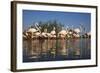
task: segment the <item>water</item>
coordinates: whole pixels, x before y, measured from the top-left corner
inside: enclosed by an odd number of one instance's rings
[[[91,59],[91,42],[90,38],[86,38],[72,39],[54,39],[46,38],[44,39],[37,39],[27,40],[23,40],[23,62],[34,62],[49,61],[55,61],[70,60],[80,60],[87,59]]]

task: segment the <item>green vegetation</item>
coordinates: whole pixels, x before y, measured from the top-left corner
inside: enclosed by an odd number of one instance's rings
[[[40,28],[41,26],[41,32],[43,32],[45,28],[46,30],[47,28],[47,32],[50,33],[53,29],[55,26],[56,32],[57,32],[61,31],[62,27],[64,27],[64,25],[60,23],[59,23],[55,20],[53,21],[41,22],[40,20],[39,25]]]

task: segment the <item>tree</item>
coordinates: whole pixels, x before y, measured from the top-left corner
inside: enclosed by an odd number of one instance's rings
[[[47,29],[49,33],[53,30],[54,26],[56,28],[56,32],[62,31],[61,30],[63,26],[60,22],[59,24],[55,19],[54,21],[50,21],[44,22],[40,21],[39,24],[39,25],[41,28],[41,32],[43,32],[45,28],[46,29]]]

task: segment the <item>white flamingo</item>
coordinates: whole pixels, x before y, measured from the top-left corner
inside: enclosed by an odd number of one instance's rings
[[[74,31],[75,33],[73,35],[78,38],[79,37],[81,36],[79,35],[81,31],[79,28],[78,28],[74,29]]]
[[[67,25],[65,30],[64,27],[58,34],[61,38],[65,38],[68,32],[68,27]]]
[[[54,28],[53,26],[53,30],[50,32],[51,36],[51,37],[55,38],[56,36],[55,26]]]
[[[28,35],[28,33],[26,31],[23,35],[23,39],[24,37],[26,39]]]
[[[36,37],[41,36],[41,26],[40,28],[38,23],[35,23],[35,28],[38,30],[35,34]]]
[[[43,31],[41,35],[44,37],[48,37],[47,34],[47,29],[45,27],[44,32]]]
[[[41,31],[40,31],[40,27],[38,27],[39,25],[38,23],[35,23],[35,28],[31,27],[28,29],[27,33],[31,33],[31,38],[40,36],[41,33]],[[36,28],[36,29],[35,29]]]
[[[58,34],[61,38],[65,38],[67,34],[67,31],[65,30],[61,30]]]
[[[34,33],[38,31],[34,28],[32,27],[30,27],[27,32],[29,32]]]
[[[37,23],[35,23],[35,28],[40,32],[42,31],[40,29],[42,28],[38,26],[40,25]]]
[[[29,37],[30,35],[32,39],[35,35],[35,31],[36,32],[38,31],[34,28],[30,27],[27,32]]]
[[[73,30],[77,33],[80,33],[82,31],[78,28],[77,28]]]

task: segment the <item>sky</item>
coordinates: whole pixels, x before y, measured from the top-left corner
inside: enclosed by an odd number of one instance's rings
[[[23,29],[26,29],[33,24],[33,23],[43,21],[41,22],[54,21],[55,20],[59,23],[64,24],[62,25],[67,26],[71,28],[73,25],[73,28],[76,28],[80,27],[80,23],[81,24],[85,27],[86,31],[86,32],[90,32],[91,26],[91,14],[89,13],[84,13],[80,12],[82,13],[76,12],[62,12],[58,11],[60,12],[56,11],[44,11],[30,10],[23,10]]]

